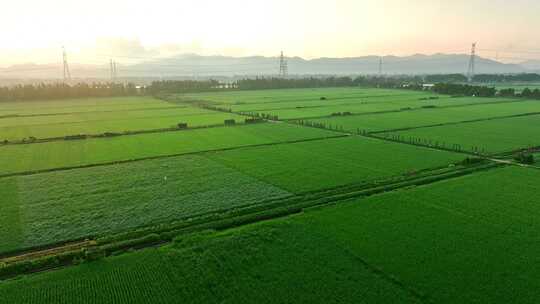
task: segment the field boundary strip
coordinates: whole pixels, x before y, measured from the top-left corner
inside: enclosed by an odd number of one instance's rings
[[[38,170],[32,170],[10,173],[4,174],[0,174],[0,179],[17,176],[25,176],[46,173],[71,170],[96,167],[106,166],[129,163],[141,161],[169,158],[190,155],[195,155],[209,153],[242,149],[249,148],[289,144],[306,142],[327,140],[329,139],[342,138],[350,136],[346,134],[337,134],[331,136],[303,139],[257,144],[250,144],[224,148],[203,150],[191,152],[187,152],[163,155],[152,156],[137,158],[113,161],[80,165],[76,166],[69,166]]]

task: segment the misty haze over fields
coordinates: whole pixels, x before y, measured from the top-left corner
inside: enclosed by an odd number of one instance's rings
[[[158,59],[142,59],[139,63],[123,64],[121,59],[118,63],[118,75],[120,77],[197,77],[222,76],[226,77],[247,75],[264,76],[276,75],[279,70],[279,57],[252,56],[248,57],[204,56],[193,54],[186,54]],[[386,75],[407,74],[434,74],[465,73],[471,56],[464,54],[439,54],[427,55],[417,54],[410,56],[401,57],[395,56],[382,56],[382,73]],[[364,56],[347,58],[320,58],[308,60],[298,57],[287,57],[290,75],[336,75],[379,74],[379,56]],[[61,78],[62,66],[58,64],[20,64],[0,69],[0,79],[28,79],[32,78],[43,79],[52,79]],[[540,61],[529,60],[519,64],[503,63],[478,56],[476,62],[476,69],[477,73],[493,74],[498,73],[515,73],[534,72],[540,70]],[[78,64],[74,61],[70,65],[73,78],[108,78],[110,73],[108,61],[101,65]]]

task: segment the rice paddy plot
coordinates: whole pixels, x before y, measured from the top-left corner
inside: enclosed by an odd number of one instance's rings
[[[8,211],[0,213],[0,252],[49,244],[69,240],[117,232],[155,223],[169,222],[199,214],[203,214],[261,202],[265,200],[289,196],[288,192],[205,158],[193,155],[171,158],[136,162],[124,164],[15,177],[0,179],[0,191],[3,195],[2,209]]]
[[[440,151],[368,138],[348,137],[282,145],[249,148],[205,154],[205,156],[259,179],[292,192],[299,192],[323,189],[354,183],[361,183],[436,167],[443,167],[463,160],[463,155],[444,151]]]
[[[534,303],[539,296],[540,278],[534,266],[538,261],[538,202],[540,171],[506,166],[428,185],[386,193],[307,212],[291,217],[220,232],[208,232],[177,238],[173,244],[159,249],[150,249],[56,271],[32,275],[0,284],[0,293],[11,303],[38,303],[51,298],[57,303],[77,303],[83,299],[111,299],[118,303],[143,301],[155,297],[157,303],[173,303],[179,298],[196,303],[207,302],[250,303],[254,301],[271,303],[296,302],[326,303],[338,300],[342,302],[427,303],[463,303],[467,302],[484,303]]]
[[[540,171],[514,167],[507,167],[462,177],[416,188],[379,195],[311,213],[297,220],[307,223],[312,231],[322,233],[335,241],[355,255],[402,283],[426,295],[432,303],[534,303],[540,295],[540,277],[536,268],[531,266],[537,264],[540,240],[538,234],[540,213],[537,204],[540,197]]]
[[[94,135],[106,133],[120,133],[130,131],[153,130],[157,129],[174,128],[180,123],[187,123],[189,127],[195,127],[215,125],[223,125],[225,120],[233,119],[239,123],[244,123],[245,116],[228,113],[215,112],[194,108],[171,108],[163,110],[131,111],[124,112],[81,114],[70,114],[54,116],[42,116],[18,118],[8,118],[0,119],[0,140],[19,140],[31,137],[40,139],[61,137],[82,134]]]
[[[380,132],[390,130],[413,128],[440,124],[457,123],[465,121],[495,118],[500,117],[540,112],[540,101],[530,100],[530,101],[490,104],[485,104],[470,106],[442,108],[424,109],[412,111],[402,111],[398,112],[381,114],[344,116],[318,119],[306,119],[314,123],[321,123],[329,126],[342,128],[347,131],[354,132],[359,131]]]
[[[113,303],[178,303],[179,298],[184,303],[322,303],[340,302],[347,303],[422,303],[419,299],[405,289],[379,274],[347,251],[342,249],[330,238],[313,232],[302,225],[287,221],[271,222],[217,234],[204,234],[192,238],[203,243],[195,243],[189,239],[181,239],[169,246],[157,249],[150,249],[56,271],[29,276],[0,284],[0,293],[7,302],[32,304],[47,301],[63,304],[115,302]]]
[[[488,153],[498,153],[507,152],[530,147],[535,147],[540,145],[540,139],[537,134],[540,134],[540,115],[527,116],[501,119],[442,126],[416,129],[405,131],[378,134],[378,136],[388,136],[399,135],[405,140],[413,138],[435,142],[444,143],[447,147],[456,144],[460,145],[463,150],[470,151],[475,147]]]
[[[340,134],[324,130],[303,127],[286,124],[277,124],[263,123],[254,125],[245,125],[233,127],[223,127],[134,135],[106,138],[79,140],[69,140],[19,145],[8,145],[0,147],[0,175],[52,169],[140,159],[144,158],[183,154],[253,145],[269,144],[310,139],[332,137]]]
[[[121,120],[137,120],[147,118],[152,118],[159,119],[163,117],[175,117],[194,116],[208,114],[214,114],[216,112],[194,107],[181,106],[177,107],[172,107],[153,109],[145,109],[98,112],[84,112],[72,114],[47,115],[43,116],[17,117],[0,118],[0,128],[8,128],[27,127],[49,125],[63,124],[68,125],[76,123],[95,122],[103,122]]]
[[[398,95],[374,96],[364,97],[344,98],[320,100],[278,102],[258,104],[232,105],[230,108],[233,112],[257,112],[272,113],[272,111],[299,110],[303,110],[307,112],[303,116],[313,116],[312,110],[319,110],[318,116],[330,115],[336,112],[367,113],[372,112],[410,109],[414,109],[436,107],[445,107],[471,105],[490,103],[503,103],[507,102],[518,101],[517,99],[491,98],[476,98],[470,97],[450,98],[450,96],[438,95],[425,95],[425,92],[417,95]]]
[[[39,101],[9,102],[2,102],[0,105],[0,117],[12,115],[43,115],[88,112],[119,111],[141,110],[148,109],[176,107],[179,106],[167,102],[150,97],[108,97],[104,98],[88,98],[66,99]]]
[[[305,109],[333,107],[362,106],[369,110],[369,106],[382,105],[394,105],[393,109],[399,110],[403,106],[424,105],[434,101],[429,99],[425,93],[420,93],[416,95],[395,93],[394,95],[372,96],[363,97],[353,96],[352,97],[346,96],[337,97],[330,99],[325,97],[322,101],[320,98],[309,100],[278,101],[272,102],[237,105],[233,105],[229,108],[234,112],[263,112],[283,110],[301,109]],[[439,100],[451,98],[444,96]]]

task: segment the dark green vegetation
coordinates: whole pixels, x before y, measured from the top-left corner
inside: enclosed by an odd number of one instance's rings
[[[148,98],[117,98],[34,102],[34,108],[11,102],[0,108],[0,122],[10,132],[64,134],[51,140],[10,141],[0,146],[0,281],[0,299],[13,303],[173,303],[332,302],[357,303],[451,303],[536,302],[540,276],[536,273],[537,227],[540,172],[529,159],[538,134],[539,101],[516,98],[453,97],[420,91],[344,87],[328,88],[220,92],[160,95],[163,100]],[[96,136],[78,136],[80,123],[97,132]]]
[[[3,283],[0,290],[11,303],[31,303],[45,301],[60,303],[96,303],[104,299],[125,303],[153,301],[157,303],[175,303],[179,298],[188,303],[251,303],[255,301],[267,303],[299,302],[326,303],[335,301],[349,303],[470,303],[534,303],[539,296],[540,276],[532,265],[537,263],[537,207],[540,171],[518,168],[502,168],[411,189],[397,191],[358,200],[288,218],[222,232],[207,232],[178,238],[170,245],[157,249],[149,249],[71,268]],[[507,190],[519,187],[519,192]],[[92,286],[91,290],[80,286]]]

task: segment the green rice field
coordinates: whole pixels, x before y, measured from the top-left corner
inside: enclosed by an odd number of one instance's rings
[[[0,117],[0,140],[20,140],[30,138],[44,139],[83,134],[88,135],[96,135],[108,132],[115,133],[174,128],[180,123],[186,123],[191,127],[197,127],[217,125],[223,125],[225,120],[232,119],[239,123],[244,123],[245,117],[234,114],[211,111],[186,105],[177,106],[154,99],[145,99],[141,101],[129,103],[122,98],[120,101],[112,100],[111,110],[106,110],[106,101],[99,102],[81,101],[81,104],[73,105],[70,109],[74,111],[65,113],[66,109],[59,110],[61,105],[39,108],[39,104],[34,111],[43,111],[49,114],[30,114],[23,112],[17,112],[17,115],[31,115],[29,116],[10,116]]]
[[[453,144],[460,144],[464,149],[469,150],[474,146],[479,147],[490,153],[501,153],[531,147],[535,147],[540,145],[540,139],[537,135],[540,130],[540,115],[534,115],[532,116],[500,119],[485,121],[426,128],[422,128],[405,131],[391,133],[387,135],[395,134],[407,138],[412,137],[437,141],[444,142],[448,145]]]
[[[431,168],[444,167],[462,161],[465,157],[459,154],[445,151],[440,151],[366,138],[348,137],[291,144],[249,148],[205,154],[210,158],[226,165],[239,171],[292,192],[300,192],[345,185],[351,183],[356,183],[375,180],[401,174],[411,173]]]
[[[333,132],[308,128],[303,128],[292,125],[263,123],[255,125],[232,127],[225,127],[167,132],[82,140],[45,142],[32,144],[0,146],[0,171],[2,175],[22,172],[89,165],[139,159],[153,157],[159,157],[212,150],[226,149],[242,146],[257,145],[331,137],[340,135]]]
[[[533,100],[529,101],[524,101],[505,103],[443,108],[426,109],[380,114],[334,117],[319,119],[309,119],[309,121],[316,123],[322,123],[336,127],[343,127],[344,130],[354,132],[358,130],[363,130],[374,132],[407,128],[412,128],[432,125],[454,123],[473,120],[494,118],[515,115],[540,112],[540,101]]]
[[[272,303],[294,302],[327,303],[338,299],[345,302],[424,303],[464,303],[472,299],[478,303],[508,302],[531,303],[538,297],[540,278],[533,266],[537,260],[537,208],[539,171],[521,168],[501,168],[421,187],[396,191],[309,212],[285,219],[265,222],[223,232],[208,232],[176,239],[171,245],[157,249],[149,249],[57,271],[0,283],[0,292],[12,303],[35,303],[48,298],[58,303],[81,303],[87,294],[97,301],[105,299],[122,303],[143,302],[151,299],[157,303],[171,303],[180,297],[189,303],[212,302],[250,303],[254,300]],[[80,286],[92,285],[92,292]],[[507,190],[519,187],[519,192]]]
[[[540,146],[540,101],[517,98],[488,98],[448,96],[422,90],[345,87],[341,88],[249,90],[213,88],[215,92],[145,96],[9,102],[0,102],[0,303],[18,304],[51,303],[468,303],[536,303],[540,297],[540,275],[535,266],[539,262],[540,172],[538,148],[531,150],[536,159],[534,164],[520,163],[515,151]]]

